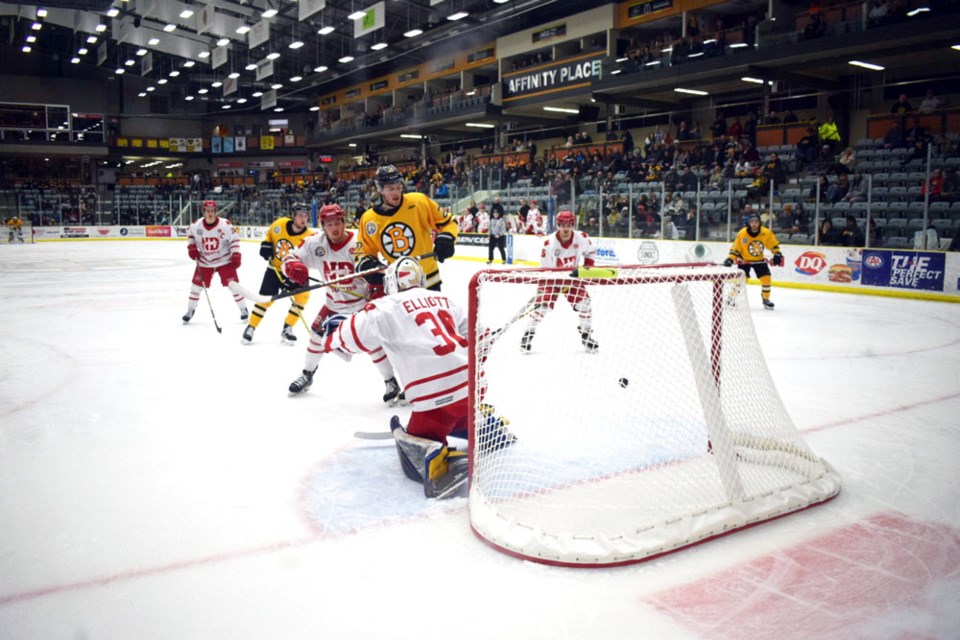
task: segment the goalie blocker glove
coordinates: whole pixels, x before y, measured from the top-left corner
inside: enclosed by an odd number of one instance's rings
[[[434,240],[434,250],[437,260],[442,263],[448,258],[452,257],[455,252],[455,245],[453,236],[449,233],[438,233]]]
[[[374,269],[384,269],[387,267],[373,256],[366,256],[357,263],[356,272],[366,271]],[[382,287],[384,277],[382,272],[364,274],[364,278],[369,284]]]

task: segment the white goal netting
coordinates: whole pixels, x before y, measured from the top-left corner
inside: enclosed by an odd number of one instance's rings
[[[574,277],[562,270],[480,271],[471,283],[471,386],[474,418],[471,433],[470,519],[474,532],[496,548],[517,556],[554,564],[605,565],[635,562],[825,501],[838,493],[841,481],[830,465],[811,452],[788,417],[772,381],[752,325],[741,272],[730,267],[682,266],[622,267],[613,271],[594,270],[595,277]],[[583,320],[564,297],[580,287],[589,294],[596,353],[586,349],[579,327]],[[496,415],[506,418],[517,442],[505,448],[494,447],[482,420],[481,404],[491,405]],[[528,354],[519,348],[536,304],[551,289],[561,294],[537,328]]]

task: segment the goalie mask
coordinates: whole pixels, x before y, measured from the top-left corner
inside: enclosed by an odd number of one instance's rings
[[[388,296],[415,287],[424,287],[426,279],[423,269],[417,260],[409,257],[403,257],[388,266],[384,275],[384,290]]]

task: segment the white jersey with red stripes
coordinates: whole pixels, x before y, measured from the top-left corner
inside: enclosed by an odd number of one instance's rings
[[[203,217],[199,219],[190,225],[187,232],[188,244],[194,244],[200,252],[199,263],[201,267],[220,267],[229,263],[232,253],[239,252],[239,237],[231,222],[227,219],[218,217],[212,226],[207,225]]]
[[[356,248],[356,235],[354,231],[347,230],[341,243],[332,244],[324,233],[315,234],[306,238],[303,243],[286,257],[285,261],[295,259],[302,262],[309,268],[320,272],[322,280],[327,281],[336,278],[347,276],[355,271],[354,259]],[[360,310],[368,301],[370,292],[367,281],[360,276],[351,280],[346,280],[334,286],[325,287],[326,295],[325,305],[336,313],[349,314]]]
[[[412,404],[414,411],[426,411],[451,404],[468,396],[467,317],[460,305],[441,293],[415,287],[374,301],[342,323],[327,339],[324,346],[328,352],[338,348],[349,353],[370,352],[382,346],[403,382],[407,401]]]
[[[563,243],[556,232],[546,238],[540,255],[540,266],[547,268],[573,268],[581,265],[582,259],[582,266],[591,267],[595,264],[596,251],[590,238],[585,232],[575,230],[568,243]]]

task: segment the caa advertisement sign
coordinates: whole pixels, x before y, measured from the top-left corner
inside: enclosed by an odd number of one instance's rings
[[[944,291],[945,254],[929,252],[903,252],[884,250],[866,250],[863,255],[861,284],[874,286],[933,291]]]

